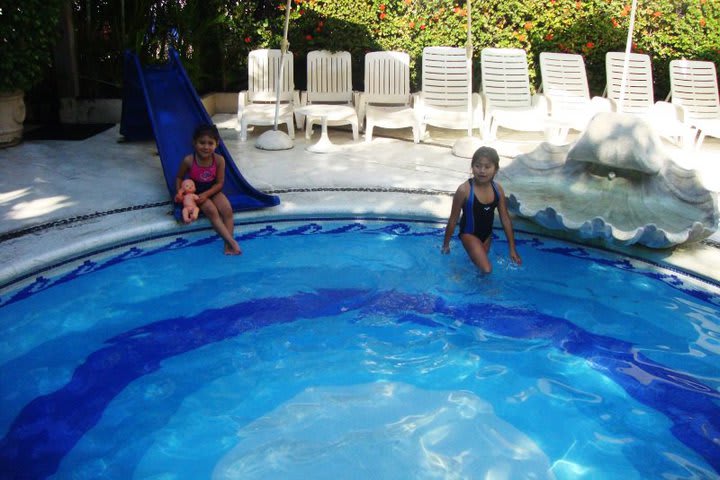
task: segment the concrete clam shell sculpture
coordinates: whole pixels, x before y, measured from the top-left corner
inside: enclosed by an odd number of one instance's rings
[[[703,187],[695,171],[679,167],[665,150],[660,139],[645,122],[635,116],[613,113],[601,113],[594,117],[581,137],[574,144],[561,146],[544,143],[528,154],[520,155],[508,166],[501,170],[499,177],[509,197],[509,209],[516,215],[530,219],[547,228],[575,232],[583,238],[599,238],[624,245],[639,244],[654,248],[667,248],[683,243],[700,241],[712,235],[718,228],[717,194]]]

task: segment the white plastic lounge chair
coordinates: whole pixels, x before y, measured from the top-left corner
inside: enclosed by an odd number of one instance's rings
[[[627,113],[637,115],[646,120],[658,134],[676,144],[680,144],[693,135],[681,121],[679,109],[668,102],[655,102],[653,86],[652,69],[650,57],[646,54],[630,53],[627,76],[624,93],[621,98],[622,81],[624,68],[625,52],[607,52],[606,57],[606,95],[614,105],[614,110],[620,113]]]
[[[247,141],[247,130],[249,125],[274,125],[277,93],[277,78],[280,66],[280,49],[261,49],[251,51],[248,58],[248,90],[240,92],[238,99],[238,127],[241,133],[241,141]],[[299,103],[299,95],[294,88],[293,56],[291,52],[286,52],[284,62],[280,93],[280,106],[278,118],[278,123],[286,123],[290,138],[294,138],[295,131],[294,127],[293,112],[294,105]]]
[[[417,114],[412,105],[412,98],[410,90],[409,69],[409,54],[402,52],[380,51],[367,53],[365,57],[364,91],[360,96],[358,112],[360,117],[365,123],[365,138],[368,143],[372,140],[372,133],[375,126],[383,128],[401,128],[412,127],[414,142],[418,144],[420,137],[420,122]]]
[[[507,48],[486,48],[481,51],[481,70],[483,102],[485,106],[485,138],[490,139],[496,139],[498,127],[521,131],[546,131],[548,118],[547,101],[543,95],[531,95],[527,60],[525,51],[521,49]]]
[[[718,89],[717,71],[713,62],[692,60],[672,60],[670,64],[671,102],[681,108],[684,124],[695,128],[699,131],[695,145],[698,149],[707,135],[720,139],[720,96]]]
[[[351,56],[349,52],[332,52],[322,50],[309,52],[307,58],[307,90],[301,94],[301,105],[338,105],[337,113],[332,120],[326,119],[326,125],[351,125],[354,139],[358,140],[358,116],[353,103],[354,95],[352,88],[352,77]],[[311,138],[313,125],[320,121],[320,117],[308,115],[305,119],[306,138]]]
[[[613,111],[611,102],[603,98],[590,96],[585,65],[583,57],[577,54],[542,52],[540,56],[540,66],[542,81],[542,90],[548,102],[548,108],[551,121],[555,123],[559,131],[556,135],[563,141],[567,135],[569,129],[584,131],[591,118],[597,113]]]
[[[427,47],[423,49],[422,62],[422,90],[415,95],[415,101],[414,105],[420,117],[421,123],[421,135],[423,135],[427,125],[450,129],[467,129],[469,125],[468,112],[468,73],[466,53],[466,48],[446,47]],[[482,129],[483,121],[482,102],[479,93],[472,93],[472,128]]]

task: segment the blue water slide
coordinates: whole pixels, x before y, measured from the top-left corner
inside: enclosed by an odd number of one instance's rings
[[[154,136],[158,149],[168,190],[172,197],[175,193],[175,177],[182,159],[193,150],[192,135],[197,125],[213,123],[182,65],[178,53],[171,49],[168,62],[164,65],[142,66],[136,54],[125,52],[123,104],[120,132],[128,141],[147,140]],[[247,182],[238,169],[222,139],[216,151],[226,159],[225,181],[223,191],[228,198],[234,211],[258,209],[277,205],[281,202],[278,197],[258,191]],[[175,208],[175,216],[179,218],[181,206]]]

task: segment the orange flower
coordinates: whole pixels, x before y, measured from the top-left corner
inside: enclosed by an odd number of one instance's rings
[[[533,26],[532,22],[528,21],[524,24],[525,31],[526,30],[528,31],[531,30]]]
[[[385,4],[380,4],[379,7],[378,7],[381,12],[384,12],[386,8]]]
[[[611,20],[613,27],[618,28],[619,26],[619,22],[613,17]]]
[[[301,4],[303,0],[294,0],[294,3],[297,5]]]
[[[311,34],[307,34],[305,37],[305,38],[307,41],[311,41],[313,40],[313,36]]]
[[[576,0],[576,8],[578,9],[582,8],[582,2],[578,0],[577,2]]]
[[[250,36],[246,36],[248,37],[245,37],[244,41],[246,42],[244,43],[251,43],[251,41],[252,41]]]
[[[411,20],[408,24],[411,29],[415,27],[415,22]]]
[[[383,12],[382,14],[381,12],[379,16],[380,20],[384,20],[386,18],[386,14]]]
[[[586,47],[589,49],[591,49],[595,47],[595,46],[594,42],[587,42]]]
[[[657,18],[661,16],[662,16],[662,12],[658,11],[655,11],[653,14],[654,17]]]
[[[546,41],[550,41],[553,40],[554,36],[554,34],[552,33],[548,33],[547,35],[546,33],[545,39]]]
[[[419,28],[422,30],[425,30],[426,29],[426,25],[425,24],[421,24]]]
[[[703,27],[703,29],[706,25],[706,20],[703,18],[701,18],[699,22],[701,27]]]

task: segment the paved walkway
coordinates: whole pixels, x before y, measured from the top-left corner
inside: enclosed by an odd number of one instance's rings
[[[149,234],[179,229],[172,215],[164,179],[154,142],[121,143],[117,126],[85,141],[33,141],[0,151],[0,287],[40,267],[105,243],[145,237]],[[281,206],[260,211],[237,213],[236,219],[263,217],[270,219],[305,214],[389,214],[416,217],[445,219],[449,213],[452,191],[469,176],[469,160],[453,156],[450,147],[464,132],[431,129],[425,144],[413,145],[410,131],[376,131],[388,137],[376,136],[371,143],[354,143],[348,131],[330,129],[330,138],[343,148],[331,154],[307,153],[303,132],[298,132],[293,149],[274,153],[254,148],[254,135],[245,143],[240,143],[233,116],[218,115],[214,119],[228,148],[246,179],[255,187],[281,195]],[[634,255],[645,256],[720,280],[720,237],[716,233],[709,242],[659,251],[637,248],[622,249]],[[708,138],[704,155],[679,155],[677,160],[687,167],[698,169],[706,186],[720,192],[720,142]],[[501,131],[498,140],[492,143],[502,155],[501,169],[519,153],[532,151],[542,139],[539,135]],[[517,219],[516,227],[533,230],[538,227]],[[310,142],[315,142],[319,135],[317,131]]]

